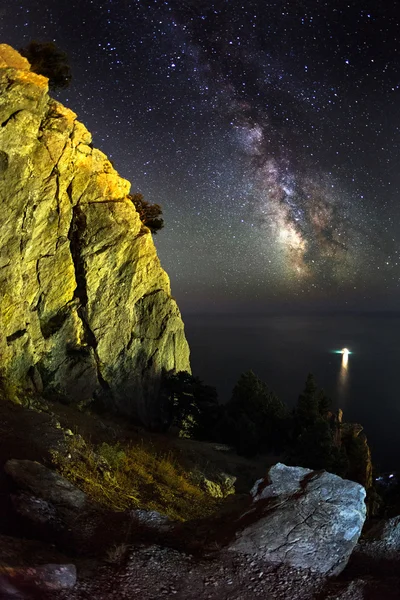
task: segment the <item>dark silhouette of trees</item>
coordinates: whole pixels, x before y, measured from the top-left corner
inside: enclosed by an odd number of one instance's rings
[[[165,375],[160,398],[164,407],[164,428],[185,437],[225,443],[231,446],[241,455],[251,457],[257,454],[278,453],[280,459],[288,464],[315,469],[323,469],[354,480],[367,487],[371,487],[372,477],[370,452],[360,425],[342,423],[342,411],[331,411],[331,401],[317,385],[313,376],[309,374],[295,408],[289,411],[286,405],[250,370],[240,376],[233,390],[231,400],[225,405],[219,404],[215,388],[204,384],[200,379],[186,372]]]
[[[51,90],[64,89],[68,87],[72,79],[71,70],[67,54],[59,48],[52,42],[44,42],[32,41],[25,47],[20,49],[20,53],[27,58],[31,65],[31,70],[38,74],[45,76],[49,79],[49,87]]]
[[[143,199],[143,195],[139,193],[137,193],[128,196],[135,206],[141,220],[144,225],[149,228],[152,233],[155,234],[164,227],[164,221],[161,217],[162,213],[162,209],[160,205],[156,204],[151,204]]]
[[[219,404],[216,389],[203,383],[200,379],[187,372],[183,371],[175,374],[169,374],[165,376],[162,388],[162,394],[166,410],[169,428],[177,429],[181,437],[194,437],[201,440],[212,440],[214,436],[214,429],[219,420],[221,408]]]
[[[300,428],[303,429],[314,422],[319,415],[319,407],[317,386],[313,374],[308,374],[303,392],[299,396],[296,409],[296,419]]]
[[[294,411],[294,422],[292,443],[288,453],[289,460],[294,464],[314,469],[323,469],[342,473],[347,467],[346,458],[340,449],[340,434],[338,435],[339,424],[330,411],[330,401],[323,391],[318,389],[313,375],[309,374],[306,380],[304,391],[299,395],[297,405]]]
[[[226,406],[226,413],[223,424],[221,434],[225,441],[235,447],[239,453],[248,456],[252,456],[259,452],[276,450],[285,443],[288,411],[284,403],[280,401],[274,393],[269,390],[268,386],[255,375],[252,370],[242,374],[233,390],[231,399]]]
[[[327,418],[330,413],[331,415],[332,408],[332,404],[331,400],[326,394],[322,388],[318,393],[317,397],[318,403],[318,411],[321,416],[325,418]]]
[[[325,394],[324,390],[318,388],[313,375],[310,373],[307,377],[304,390],[299,396],[295,412],[297,424],[302,430],[320,418],[328,418],[331,413],[331,399]]]

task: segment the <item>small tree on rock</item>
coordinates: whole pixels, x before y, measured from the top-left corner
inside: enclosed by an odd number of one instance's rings
[[[49,87],[51,90],[64,89],[69,86],[72,78],[68,56],[64,51],[59,48],[52,42],[44,42],[32,41],[25,47],[20,49],[20,53],[27,58],[31,66],[31,70],[36,73],[44,76],[49,79]]]
[[[151,204],[143,199],[143,195],[139,193],[137,193],[128,196],[135,206],[141,220],[144,225],[149,228],[152,233],[155,234],[164,227],[164,221],[161,217],[162,213],[162,209],[160,205],[156,204]]]

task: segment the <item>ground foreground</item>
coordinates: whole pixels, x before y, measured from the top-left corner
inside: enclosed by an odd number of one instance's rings
[[[92,560],[78,561],[78,580],[74,588],[63,591],[45,592],[10,584],[4,580],[0,588],[2,600],[83,600],[94,599],[98,600],[129,599],[157,600],[163,598],[173,598],[181,600],[248,600],[259,598],[267,600],[394,600],[400,597],[400,578],[389,572],[371,572],[364,568],[349,566],[346,572],[339,578],[328,580],[304,571],[273,566],[241,556],[226,554],[201,559],[167,548],[145,545],[127,548],[126,556],[120,565],[101,563]]]
[[[0,505],[0,600],[89,600],[111,600],[115,598],[154,600],[161,598],[227,600],[249,600],[253,598],[280,600],[362,600],[392,600],[400,598],[400,523],[394,519],[359,541],[346,568],[338,577],[327,577],[302,569],[273,564],[254,555],[243,555],[208,541],[217,537],[213,531],[206,544],[202,544],[207,537],[202,519],[177,526],[178,535],[166,535],[162,520],[146,521],[148,514],[134,506],[130,511],[115,513],[106,505],[96,514],[98,535],[92,537],[95,547],[83,547],[87,538],[86,517],[84,513],[60,506],[56,515],[51,502],[35,500],[35,493],[21,492],[6,472],[15,459],[33,460],[55,469],[51,462],[52,450],[69,453],[70,429],[74,423],[74,435],[90,439],[94,446],[124,439],[137,442],[143,432],[126,426],[118,420],[78,413],[67,407],[54,405],[49,411],[43,404],[32,409],[0,403],[2,430],[0,444]],[[176,441],[176,451],[184,456],[187,470],[197,457],[202,469],[212,473],[218,470],[235,474],[241,496],[230,497],[233,503],[243,500],[251,482],[265,470],[265,465],[250,462],[204,443]],[[127,531],[125,517],[134,513],[145,520],[145,528]],[[165,451],[172,453],[175,441],[155,438],[153,444],[161,443]],[[68,526],[60,529],[57,519],[61,516]],[[72,508],[81,496],[75,494],[70,500]],[[214,521],[210,528],[218,526],[219,521]]]

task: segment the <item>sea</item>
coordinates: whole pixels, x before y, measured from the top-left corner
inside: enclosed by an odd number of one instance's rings
[[[333,408],[343,410],[345,421],[360,423],[364,428],[377,470],[381,472],[400,470],[400,315],[387,314],[291,315],[202,315],[190,314],[184,316],[186,335],[190,345],[192,372],[206,383],[216,387],[222,403],[230,398],[232,390],[241,373],[251,369],[290,407],[294,406],[303,387],[308,373],[312,373],[331,399]],[[349,350],[347,365],[339,351],[344,348]]]

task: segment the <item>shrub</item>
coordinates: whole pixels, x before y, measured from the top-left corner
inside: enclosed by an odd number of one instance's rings
[[[129,545],[125,543],[116,544],[108,549],[107,553],[106,562],[113,564],[121,564],[126,556],[129,549]]]

